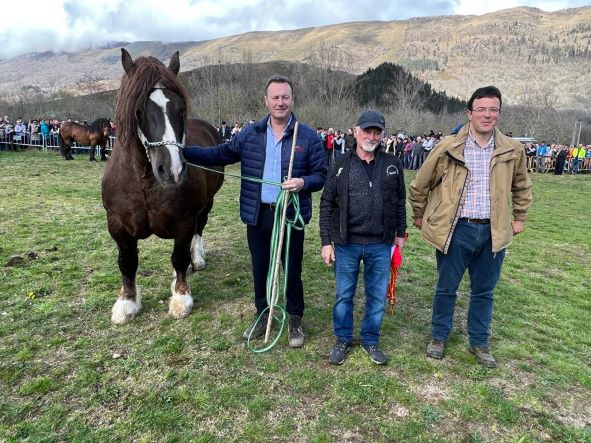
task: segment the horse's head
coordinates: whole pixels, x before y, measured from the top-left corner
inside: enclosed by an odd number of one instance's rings
[[[103,135],[105,138],[109,138],[111,134],[111,124],[109,120],[104,118],[101,124],[101,131]]]
[[[178,51],[173,55],[167,68],[159,61],[152,57],[140,57],[134,62],[126,50],[122,48],[122,63],[129,83],[140,83],[127,88],[132,92],[142,89],[143,96],[137,98],[141,103],[133,109],[134,123],[136,134],[144,148],[153,173],[156,178],[161,184],[174,185],[181,183],[187,175],[188,168],[181,152],[185,142],[186,117],[188,110],[188,101],[186,92],[176,77],[180,68]],[[125,127],[118,114],[117,119],[119,125],[120,137],[124,134]],[[120,98],[124,87],[124,82],[120,91]],[[120,112],[118,103],[116,112]]]

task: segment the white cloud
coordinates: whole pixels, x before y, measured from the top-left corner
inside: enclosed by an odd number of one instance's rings
[[[0,57],[11,57],[28,52],[59,51],[73,51],[117,41],[159,40],[168,41],[205,40],[252,31],[294,29],[354,21],[387,20],[398,20],[418,16],[460,14],[480,14],[519,5],[535,6],[545,10],[553,10],[585,4],[582,0],[544,1],[504,0],[479,2],[466,0],[347,0],[240,0],[139,0],[27,0],[26,5],[12,1],[2,9],[3,24],[0,28]]]

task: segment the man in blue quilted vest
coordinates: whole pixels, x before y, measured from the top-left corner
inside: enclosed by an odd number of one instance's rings
[[[312,211],[312,192],[321,190],[324,184],[327,168],[323,145],[315,130],[303,124],[299,125],[297,136],[294,161],[291,179],[281,182],[287,175],[296,118],[292,111],[294,105],[293,86],[290,80],[283,76],[273,76],[267,82],[264,99],[269,114],[259,121],[247,126],[228,142],[209,148],[187,146],[183,153],[188,162],[204,165],[227,165],[241,161],[241,175],[282,183],[282,188],[299,194],[301,214],[306,224],[310,222]],[[280,190],[278,186],[242,180],[240,195],[240,217],[247,226],[247,237],[252,261],[256,314],[255,320],[244,332],[244,338],[257,338],[264,334],[267,321],[266,315],[257,323],[258,316],[267,308],[266,293],[266,283],[269,266],[271,235],[274,219],[275,203]],[[304,237],[304,231],[292,230],[289,253],[288,278],[286,293],[286,310],[288,314],[288,341],[290,347],[301,347],[304,343],[302,320],[304,309],[303,287],[301,278]]]

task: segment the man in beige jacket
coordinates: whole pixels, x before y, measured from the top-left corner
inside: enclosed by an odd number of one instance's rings
[[[439,276],[434,295],[431,330],[431,340],[427,348],[427,356],[438,359],[443,358],[446,344],[452,326],[457,290],[465,271],[469,272],[471,287],[467,324],[470,350],[483,365],[492,369],[497,364],[489,349],[489,330],[493,308],[493,291],[498,281],[505,252],[515,235],[523,231],[528,209],[532,202],[531,183],[527,173],[524,151],[520,143],[506,136],[496,127],[501,112],[502,100],[501,93],[494,85],[476,89],[468,103],[467,117],[469,121],[455,136],[448,137],[434,148],[409,188],[414,226],[421,230],[422,237],[436,248],[437,269]],[[512,201],[512,215],[509,205]]]

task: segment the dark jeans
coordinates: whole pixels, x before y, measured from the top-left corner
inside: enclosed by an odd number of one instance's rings
[[[247,225],[247,236],[252,262],[256,310],[258,315],[268,306],[266,296],[267,275],[269,270],[270,260],[270,249],[274,217],[274,212],[268,204],[261,203],[261,209],[257,226]],[[292,315],[302,316],[304,311],[303,285],[301,278],[304,238],[304,231],[292,229],[289,253],[289,259],[288,278],[286,292],[286,311]],[[278,287],[282,286],[282,281],[278,281]],[[281,256],[283,264],[284,256],[282,252]]]
[[[469,272],[471,289],[467,322],[469,341],[472,346],[488,346],[490,324],[492,319],[493,305],[493,291],[499,279],[504,256],[505,249],[493,255],[491,237],[490,224],[475,224],[460,220],[455,229],[447,255],[436,250],[437,267],[439,276],[434,296],[431,332],[433,338],[438,340],[447,341],[449,333],[451,332],[458,287],[466,270]]]
[[[334,269],[336,281],[336,300],[333,309],[333,324],[335,336],[343,341],[351,342],[353,334],[353,313],[354,305],[353,300],[356,290],[361,260],[364,264],[365,306],[365,313],[360,332],[362,345],[377,345],[380,335],[380,331],[384,314],[386,295],[390,272],[391,243],[380,243],[367,245],[359,244],[335,244],[335,258]]]

